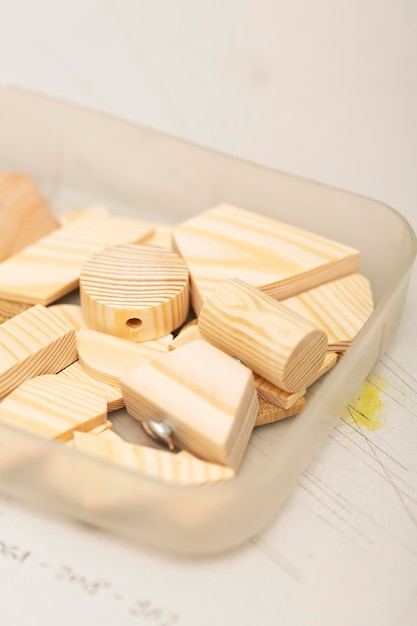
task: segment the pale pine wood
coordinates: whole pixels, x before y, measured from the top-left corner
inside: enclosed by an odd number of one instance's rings
[[[114,387],[118,387],[120,378],[131,370],[152,360],[157,358],[163,354],[160,349],[154,348],[138,343],[133,342],[89,329],[80,329],[77,334],[77,341],[79,360],[84,369],[95,379],[108,384]]]
[[[53,375],[41,375],[26,381],[8,395],[0,404],[0,422],[8,423],[51,439],[65,442],[72,438],[74,430],[89,430],[107,421],[107,407],[104,395],[98,394],[96,389],[78,381],[70,380]]]
[[[126,339],[139,342],[153,339],[166,335],[183,324],[187,317],[189,308],[189,278],[187,266],[177,254],[161,248],[139,245],[119,245],[101,251],[91,257],[83,267],[80,278],[80,297],[83,315],[88,327]]]
[[[324,330],[328,334],[329,349],[337,352],[348,348],[351,342],[363,326],[373,312],[374,306],[371,286],[368,280],[361,274],[355,273],[312,289],[284,301],[285,306],[309,319]]]
[[[294,393],[289,393],[278,387],[258,374],[254,373],[254,380],[258,395],[258,398],[261,398],[273,404],[286,410],[291,408],[306,392],[306,387]]]
[[[331,369],[335,366],[338,360],[337,354],[329,351],[326,355],[318,371],[314,373],[310,379],[307,384],[307,388],[313,384]]]
[[[276,422],[298,414],[303,411],[306,405],[306,401],[305,397],[300,397],[289,409],[285,409],[274,404],[263,398],[259,398],[259,409],[255,424],[255,426],[260,426]]]
[[[10,319],[28,309],[34,306],[30,303],[16,302],[8,300],[0,299],[0,324]]]
[[[81,328],[88,328],[83,318],[81,306],[76,304],[71,304],[63,303],[61,304],[48,305],[48,309],[61,318],[66,323],[77,331]]]
[[[74,432],[74,440],[76,448],[84,452],[123,466],[157,480],[183,486],[196,485],[207,485],[219,483],[235,478],[235,472],[231,468],[201,460],[185,451],[174,453],[164,450],[129,443],[124,441],[106,437],[95,437],[87,433]]]
[[[42,197],[37,187],[31,178],[24,174],[13,172],[0,172],[0,261],[5,259],[15,254],[33,242],[50,233],[58,227],[58,222]]]
[[[98,217],[87,215],[59,228],[37,242],[25,248],[17,254],[0,263],[0,299],[6,299],[48,305],[78,286],[79,275],[82,267],[89,257],[103,248],[119,243],[136,243],[149,233],[149,227],[144,225],[139,221],[113,217]]]
[[[152,234],[145,238],[141,243],[145,245],[155,246],[167,249],[173,251],[172,234],[172,227],[156,223],[149,223],[153,230]]]
[[[176,349],[180,347],[197,339],[202,339],[200,331],[197,324],[192,324],[181,330],[179,334],[173,339],[169,345],[170,350]]]
[[[258,401],[251,371],[204,341],[196,340],[126,374],[120,381],[126,408],[131,415],[141,421],[149,419],[168,422],[173,427],[173,441],[177,446],[211,462],[223,464],[236,469],[240,464],[254,424],[258,409]]]
[[[198,327],[203,338],[229,354],[242,360],[245,365],[264,378],[285,391],[294,393],[305,389],[308,381],[320,367],[327,350],[327,336],[324,331],[261,291],[237,279],[233,279],[219,284],[206,300],[200,312]]]
[[[325,282],[359,271],[359,254],[358,250],[267,217],[226,204],[222,204],[190,218],[173,229],[174,245],[188,264],[191,280],[191,297],[194,310],[198,315],[204,301],[219,282],[233,278],[238,278],[280,300],[288,298]]]
[[[58,317],[41,305],[36,305],[0,325],[0,400],[19,385],[29,378],[42,374],[54,374],[74,362],[77,358],[77,347],[75,330],[67,325]]]
[[[96,205],[98,206],[87,207],[73,211],[63,214],[57,216],[61,225],[67,225],[83,217],[88,216],[101,217],[105,217],[109,215],[108,211],[104,206]]]
[[[108,413],[124,407],[124,401],[120,386],[113,386],[98,380],[92,376],[87,372],[79,361],[77,361],[57,373],[57,376],[79,381],[89,385],[92,387],[97,386],[97,393],[105,394],[107,405],[107,409]]]

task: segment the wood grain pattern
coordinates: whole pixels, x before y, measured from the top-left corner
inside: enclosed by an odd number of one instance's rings
[[[320,367],[327,350],[327,336],[325,332],[261,291],[239,280],[233,279],[219,284],[206,300],[200,312],[198,325],[203,338],[232,356],[237,357],[252,370],[285,391],[293,393],[304,390],[308,381]]]
[[[108,384],[114,387],[119,387],[120,377],[132,370],[164,354],[160,349],[154,348],[138,343],[133,342],[89,329],[80,329],[77,334],[77,341],[79,361],[88,374],[97,380]]]
[[[174,430],[173,440],[176,445],[206,460],[226,465],[235,469],[239,466],[251,433],[258,410],[258,401],[251,371],[204,341],[196,340],[126,374],[120,381],[126,407],[130,414],[141,421],[149,419],[167,421]]]
[[[58,376],[73,380],[83,382],[91,387],[97,386],[97,393],[106,395],[107,409],[108,413],[124,407],[124,401],[120,386],[113,386],[108,384],[93,377],[87,372],[78,360],[56,374]]]
[[[182,325],[187,318],[189,307],[189,279],[187,266],[177,254],[161,248],[138,245],[120,245],[106,249],[92,256],[84,265],[80,277],[80,296],[84,319],[90,328],[126,339],[139,342],[153,339],[163,336]]]
[[[49,304],[76,288],[82,266],[92,254],[106,247],[119,243],[136,243],[149,233],[149,227],[145,226],[139,221],[113,217],[98,217],[86,215],[65,226],[60,227],[34,244],[27,247],[12,257],[0,263],[0,298],[33,303]]]
[[[109,215],[108,210],[102,206],[98,205],[96,206],[86,207],[67,213],[61,214],[57,216],[61,225],[67,225],[83,217],[88,216],[101,217],[105,217]]]
[[[259,409],[255,424],[255,426],[260,426],[276,422],[298,414],[306,407],[306,401],[305,397],[300,397],[289,409],[285,409],[274,404],[263,398],[259,398]]]
[[[155,246],[167,249],[173,251],[172,232],[172,227],[156,223],[151,223],[150,225],[154,231],[142,241],[142,244],[151,246]]]
[[[169,346],[170,350],[176,349],[193,341],[197,339],[202,339],[200,331],[197,324],[192,324],[180,331],[180,332],[171,342]]]
[[[289,225],[231,205],[221,204],[186,221],[173,229],[173,238],[175,247],[187,262],[190,271],[192,304],[197,316],[204,301],[219,282],[233,278],[238,278],[280,300],[288,298],[325,282],[359,271],[359,252],[355,249]]]
[[[33,306],[31,303],[18,302],[2,299],[0,299],[0,324],[10,319]]]
[[[201,460],[185,451],[174,453],[167,451],[129,443],[124,441],[106,437],[95,437],[87,433],[74,432],[74,440],[76,448],[86,453],[94,455],[111,462],[116,463],[154,479],[182,486],[191,485],[209,485],[223,482],[235,478],[235,472],[231,468]]]
[[[54,374],[74,362],[77,358],[77,347],[75,331],[42,305],[36,305],[0,325],[0,400],[27,379],[42,374]]]
[[[291,408],[306,392],[306,387],[296,392],[291,393],[283,390],[261,376],[255,373],[254,374],[254,380],[258,395],[258,398],[261,398],[273,404],[286,410]]]
[[[107,418],[107,407],[104,395],[98,394],[96,389],[78,381],[70,380],[53,375],[42,375],[25,381],[5,398],[0,404],[0,421],[22,428],[51,439],[65,442],[72,438],[74,430],[88,430],[106,422]]]
[[[60,317],[66,324],[78,331],[81,328],[87,328],[82,313],[81,306],[76,304],[71,304],[63,303],[61,304],[49,305],[48,310],[52,311],[56,315]]]
[[[13,172],[0,172],[0,261],[5,259],[15,254],[33,242],[50,233],[58,227],[58,222],[42,197],[37,187],[31,178],[24,174]]]
[[[312,289],[284,301],[285,306],[309,319],[328,334],[329,350],[339,351],[347,349],[354,338],[363,326],[372,313],[374,306],[371,286],[369,282],[363,275],[356,273]]]

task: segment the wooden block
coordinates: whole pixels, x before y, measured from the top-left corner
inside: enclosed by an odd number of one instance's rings
[[[145,245],[161,247],[162,248],[173,251],[172,236],[172,227],[160,224],[152,223],[150,225],[153,230],[152,234],[145,238],[141,243]]]
[[[81,268],[90,256],[102,249],[117,243],[138,242],[149,233],[149,228],[138,221],[112,217],[97,217],[86,215],[65,226],[59,228],[37,242],[27,247],[12,257],[0,263],[0,298],[31,303],[49,304],[77,287]]]
[[[284,300],[283,304],[292,310],[309,319],[328,334],[329,350],[340,351],[348,348],[350,344],[372,313],[374,306],[371,286],[369,282],[363,275],[355,273],[312,289],[289,299]]]
[[[173,441],[177,446],[211,462],[218,463],[237,469],[240,463],[250,436],[258,410],[258,401],[251,371],[204,341],[196,340],[126,374],[120,381],[127,411],[134,417],[145,423],[149,420],[168,423],[173,429]]]
[[[78,331],[81,328],[87,328],[83,318],[81,306],[76,304],[68,304],[64,303],[62,304],[57,304],[48,306],[48,310],[52,311],[56,315],[60,317],[66,324]]]
[[[50,233],[58,227],[58,222],[45,202],[33,181],[26,175],[18,173],[0,172],[0,261],[5,259],[15,254],[33,242]]]
[[[285,409],[269,402],[263,398],[259,398],[259,411],[256,419],[255,426],[260,426],[272,423],[298,414],[305,408],[306,402],[305,398],[301,396],[289,409]]]
[[[155,247],[134,245],[120,245],[103,250],[92,256],[83,267],[80,278],[80,298],[84,318],[89,328],[138,342],[161,337],[182,325],[186,319],[189,311],[189,293],[188,270],[183,260],[175,253]]]
[[[41,305],[36,305],[0,325],[0,400],[27,379],[43,374],[54,374],[74,362],[77,358],[77,348],[75,331],[64,323],[56,316],[46,308]]]
[[[77,334],[77,339],[79,362],[90,375],[97,380],[115,387],[119,386],[120,377],[139,366],[159,357],[164,353],[157,349],[137,343],[88,329],[80,329]]]
[[[8,395],[0,404],[0,422],[8,423],[46,437],[52,439],[65,442],[71,439],[75,430],[89,430],[107,421],[107,409],[104,395],[97,394],[96,389],[77,381],[70,380],[53,375],[41,375],[26,381]]]
[[[220,483],[235,478],[235,472],[231,468],[201,460],[185,451],[174,453],[167,451],[129,443],[121,440],[93,436],[89,434],[76,432],[74,438],[76,448],[86,453],[91,454],[141,473],[152,478],[178,485],[206,485]]]
[[[239,359],[253,371],[283,390],[292,393],[304,390],[308,381],[321,366],[327,350],[327,336],[325,332],[258,289],[250,286],[239,280],[233,279],[219,284],[206,300],[200,312],[199,327],[202,337],[220,349]]]
[[[240,279],[279,300],[290,297],[328,281],[359,271],[359,251],[334,241],[240,208],[225,204],[221,204],[186,221],[173,229],[174,246],[186,261],[190,271],[192,304],[195,312],[199,314],[203,302],[219,282],[233,278]]]
[[[307,383],[307,387],[309,387],[331,369],[336,365],[338,359],[336,353],[332,352],[328,352],[325,357],[319,369],[311,378]]]
[[[202,339],[200,331],[197,324],[192,324],[181,330],[179,334],[172,340],[169,346],[170,350],[176,349],[193,341],[197,339]]]
[[[83,217],[88,216],[101,217],[105,217],[109,215],[106,208],[98,205],[97,206],[88,207],[66,213],[57,216],[61,225],[66,225],[71,223]]]
[[[258,398],[261,398],[273,404],[286,410],[291,408],[305,393],[307,389],[302,389],[298,392],[290,393],[283,390],[261,376],[255,373],[254,374],[254,380],[258,395]]]
[[[108,413],[124,407],[124,401],[120,386],[112,386],[102,381],[97,380],[87,372],[79,361],[77,361],[59,372],[57,375],[58,376],[73,380],[77,380],[89,385],[92,389],[96,385],[98,394],[104,394],[107,402],[107,409]]]
[[[8,300],[0,300],[0,324],[12,318],[20,313],[34,306],[30,303],[16,302]]]

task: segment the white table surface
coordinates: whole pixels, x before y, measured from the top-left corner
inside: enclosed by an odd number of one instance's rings
[[[210,0],[73,0],[69,2],[46,0],[0,0],[0,82],[48,93],[148,125],[248,159],[377,198],[396,208],[417,228],[417,3],[413,0],[292,0]],[[181,626],[229,625],[414,626],[417,622],[417,342],[416,324],[417,282],[414,275],[400,328],[388,351],[368,377],[369,385],[380,388],[380,415],[385,412],[385,424],[373,430],[342,419],[315,460],[303,474],[289,502],[271,526],[238,551],[208,560],[191,561],[170,557],[128,544],[102,531],[49,516],[0,495],[0,619],[2,624],[73,624]]]

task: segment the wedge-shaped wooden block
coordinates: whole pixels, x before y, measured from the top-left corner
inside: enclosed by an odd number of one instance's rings
[[[0,325],[0,400],[26,380],[41,374],[54,374],[74,362],[77,358],[77,348],[75,331],[42,305],[36,305]]]
[[[173,249],[172,236],[172,227],[156,223],[151,223],[150,225],[153,229],[153,233],[144,239],[142,242],[145,245],[155,246],[171,250]]]
[[[164,336],[183,324],[187,317],[189,309],[189,279],[188,268],[180,256],[173,252],[155,247],[139,245],[119,245],[101,251],[92,256],[83,267],[80,278],[80,298],[84,318],[89,328],[134,341],[140,342]]]
[[[77,341],[79,361],[85,370],[95,379],[118,388],[120,377],[139,366],[159,357],[163,353],[160,349],[133,342],[100,332],[88,329],[80,329],[77,334]]]
[[[191,324],[185,328],[173,339],[169,345],[170,350],[176,349],[193,341],[197,339],[202,339],[200,331],[197,324]]]
[[[60,317],[66,324],[78,331],[81,328],[87,328],[83,318],[82,313],[81,306],[77,304],[62,303],[48,306],[48,310],[52,311],[56,315]]]
[[[0,263],[0,298],[31,303],[49,304],[77,287],[81,268],[90,256],[104,248],[119,243],[136,243],[149,233],[149,228],[138,221],[113,217],[97,217],[86,215],[65,226],[59,228],[37,242],[25,248],[17,254]]]
[[[134,417],[145,423],[150,420],[168,423],[173,429],[172,439],[177,446],[209,461],[226,465],[235,469],[240,465],[258,410],[258,401],[251,371],[204,341],[196,340],[130,372],[120,380],[127,411]]]
[[[305,398],[301,396],[289,409],[285,409],[274,404],[263,398],[259,398],[259,409],[255,424],[255,426],[260,426],[276,422],[298,414],[305,408],[306,402]]]
[[[42,375],[26,381],[6,397],[0,404],[0,421],[5,422],[51,439],[65,442],[72,438],[74,430],[89,430],[107,421],[107,407],[104,395],[97,394],[96,388],[92,388],[86,384],[52,375]]]
[[[292,393],[304,390],[310,378],[319,370],[327,350],[327,336],[324,331],[261,291],[237,279],[233,279],[219,284],[206,300],[200,312],[198,327],[203,338],[222,350],[239,359],[253,371],[283,390]]]
[[[0,261],[18,252],[30,244],[50,233],[58,227],[58,222],[50,210],[32,179],[24,174],[12,172],[0,172]]]
[[[107,411],[110,412],[120,409],[124,406],[124,401],[120,386],[112,386],[91,376],[84,368],[80,362],[76,361],[61,371],[56,375],[70,380],[74,380],[88,384],[92,388],[96,386],[98,394],[104,394],[107,402]]]
[[[10,319],[28,309],[34,306],[30,303],[17,302],[8,300],[0,299],[0,324]]]
[[[185,451],[174,453],[164,450],[133,444],[119,439],[104,437],[96,437],[87,433],[74,432],[74,440],[76,448],[86,453],[91,454],[141,473],[152,478],[178,485],[207,485],[227,481],[235,477],[235,472],[231,468],[201,460]]]
[[[328,334],[329,349],[337,352],[347,349],[354,338],[371,315],[374,309],[372,290],[369,281],[362,275],[357,272],[348,276],[330,282],[310,290],[284,301],[285,306],[309,319],[324,330]]]
[[[173,229],[173,238],[175,247],[187,262],[189,268],[192,288],[191,297],[194,310],[198,315],[204,300],[220,282],[234,277],[259,288],[280,301],[323,283],[359,270],[359,252],[355,249],[317,235],[234,206],[222,204],[197,215]]]

